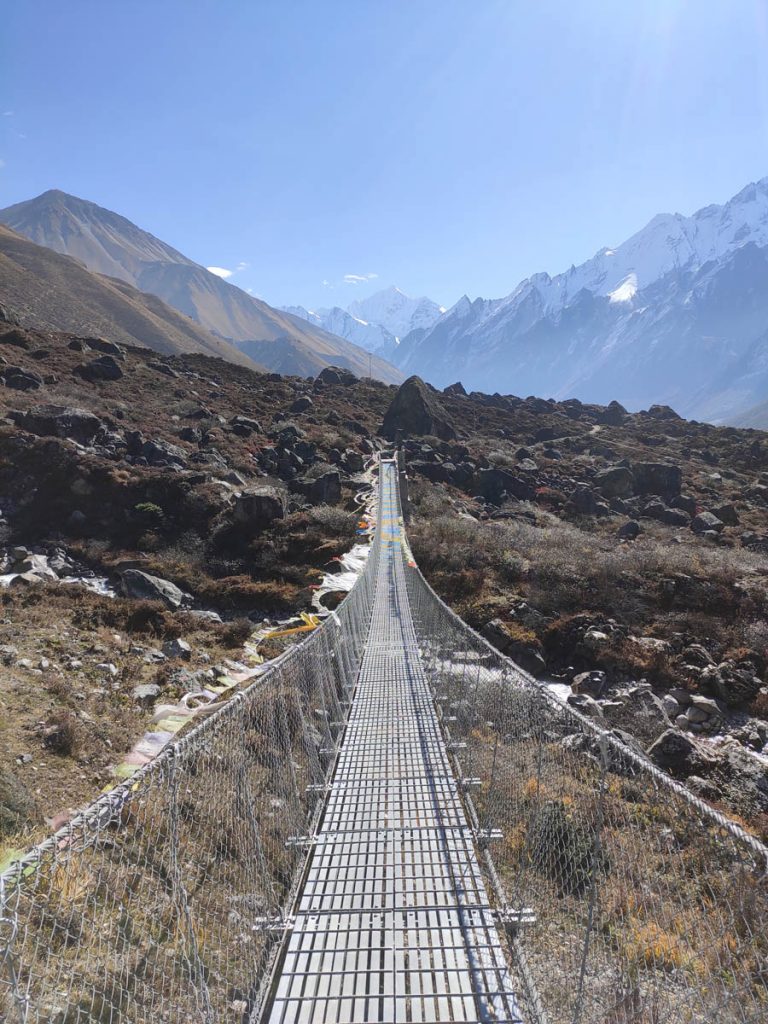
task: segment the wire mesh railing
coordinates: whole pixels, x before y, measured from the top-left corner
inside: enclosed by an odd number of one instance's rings
[[[338,738],[367,635],[378,566],[376,535],[364,573],[346,600],[324,625],[242,692],[0,876],[0,1020],[66,1024],[249,1021],[257,1014],[285,915],[300,882],[306,854],[300,839],[313,830],[333,763]]]
[[[363,575],[335,615],[251,686],[0,876],[0,1020],[66,1024],[255,1021],[263,1008],[274,959],[306,867],[305,839],[316,831],[368,631],[379,565],[379,531]],[[614,736],[557,699],[470,629],[435,595],[413,563],[405,569],[408,598],[423,661],[436,699],[471,825],[480,841],[500,920],[506,923],[525,1016],[533,1024],[763,1024],[768,1018],[768,851],[760,842],[691,794]]]
[[[526,988],[528,1019],[561,1024],[757,1024],[768,1021],[768,848],[661,772],[651,762],[559,700],[468,627],[436,596],[412,562],[406,580],[420,647],[454,752],[456,776],[469,780],[466,803],[480,833],[488,837],[486,861]]]

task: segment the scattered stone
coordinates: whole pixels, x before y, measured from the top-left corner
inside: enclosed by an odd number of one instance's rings
[[[695,516],[690,525],[692,531],[697,534],[703,534],[707,532],[712,531],[719,534],[724,529],[724,523],[716,516],[713,513],[704,511]]]
[[[176,658],[189,661],[192,655],[192,649],[188,642],[180,638],[175,638],[164,642],[162,649],[163,654],[168,658]]]
[[[642,531],[639,523],[634,520],[629,520],[621,526],[617,532],[619,539],[624,540],[634,540],[639,536]]]
[[[146,683],[134,687],[132,693],[134,699],[140,706],[147,707],[153,705],[162,692],[162,688],[157,683]]]

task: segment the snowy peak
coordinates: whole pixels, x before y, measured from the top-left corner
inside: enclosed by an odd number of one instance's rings
[[[352,302],[347,308],[348,312],[357,319],[383,327],[391,335],[398,339],[405,337],[411,330],[431,328],[446,310],[430,299],[425,297],[412,298],[393,286],[377,292],[365,299]]]
[[[370,352],[377,352],[385,358],[391,358],[401,339],[414,330],[429,330],[446,310],[427,297],[411,298],[399,289],[393,286],[375,293],[366,299],[353,301],[346,310],[338,307],[313,311],[300,306],[283,307],[284,311],[300,317],[315,325],[352,342]]]

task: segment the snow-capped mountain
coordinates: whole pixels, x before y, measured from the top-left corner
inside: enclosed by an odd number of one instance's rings
[[[690,216],[661,214],[617,248],[600,250],[591,260],[554,277],[542,272],[524,280],[505,298],[493,300],[462,298],[429,328],[411,331],[391,358],[406,373],[417,373],[441,387],[460,378],[467,388],[607,401],[615,398],[634,409],[665,400],[692,416],[729,420],[768,396],[768,377],[744,369],[754,347],[768,349],[768,182],[767,178],[746,187],[725,205],[711,205]]]
[[[381,326],[393,336],[400,340],[413,330],[430,328],[446,310],[427,297],[411,298],[396,287],[392,286],[377,292],[365,299],[353,301],[346,309],[356,319]]]
[[[377,292],[366,299],[352,302],[346,310],[338,306],[311,311],[301,306],[283,306],[283,311],[302,318],[322,329],[346,339],[361,347],[386,359],[391,359],[402,337],[415,330],[426,330],[433,326],[444,312],[444,308],[426,297],[411,298],[394,286]]]

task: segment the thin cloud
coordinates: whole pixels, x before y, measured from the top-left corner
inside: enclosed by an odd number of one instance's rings
[[[10,110],[7,110],[2,112],[2,116],[5,117],[10,117],[14,116],[14,111]]]
[[[0,169],[4,168],[6,166],[5,161],[4,159],[0,158]]]
[[[224,268],[214,266],[210,266],[205,268],[211,273],[223,279],[227,279],[233,275],[234,271]]]
[[[379,274],[373,273],[369,273],[364,275],[352,274],[348,274],[344,275],[343,280],[345,283],[354,285],[368,281],[377,279]]]
[[[235,273],[240,272],[248,268],[250,265],[247,261],[242,261],[238,263],[235,269]]]

